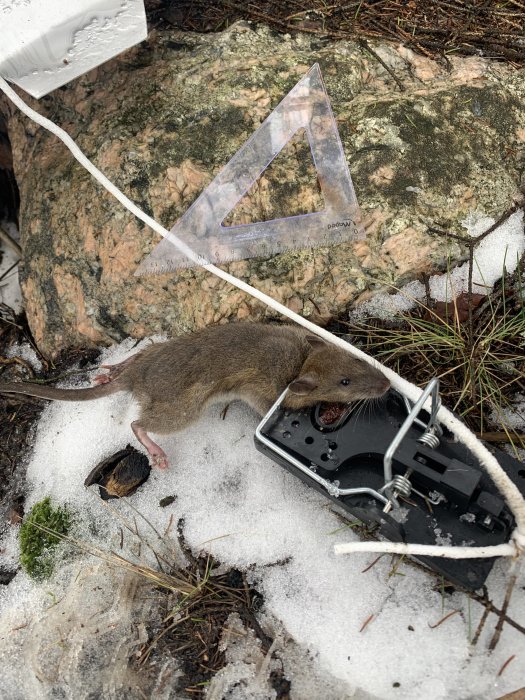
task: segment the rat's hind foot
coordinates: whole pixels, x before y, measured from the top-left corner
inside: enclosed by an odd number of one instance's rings
[[[163,470],[167,470],[169,466],[168,463],[167,457],[161,449],[161,454],[151,455],[151,461],[154,467]]]
[[[132,356],[121,362],[117,364],[113,365],[108,365],[106,364],[100,365],[100,368],[109,369],[109,372],[105,374],[96,375],[93,380],[96,385],[105,384],[115,380],[131,363],[134,359],[135,361],[136,355],[132,355]]]
[[[131,425],[132,430],[139,441],[147,450],[150,457],[150,460],[153,466],[160,469],[168,469],[168,461],[167,456],[160,446],[155,443],[148,435],[145,429],[140,425],[138,421],[134,421]]]

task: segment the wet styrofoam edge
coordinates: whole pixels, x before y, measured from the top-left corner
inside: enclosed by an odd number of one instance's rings
[[[143,0],[51,0],[45,2],[8,0],[0,5],[0,14],[2,30],[2,41],[0,45],[0,76],[20,86],[34,97],[39,98],[115,56],[146,38],[147,30],[145,11]]]

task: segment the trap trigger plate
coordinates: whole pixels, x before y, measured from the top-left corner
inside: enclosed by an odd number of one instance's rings
[[[465,445],[454,441],[451,434],[444,432],[437,439],[429,440],[430,427],[437,438],[431,417],[422,409],[401,436],[409,410],[402,395],[391,389],[381,404],[370,413],[359,411],[359,403],[342,406],[339,418],[331,405],[298,410],[286,410],[277,402],[259,424],[255,436],[256,448],[366,525],[378,527],[378,533],[389,540],[428,545],[485,546],[499,545],[508,541],[515,527],[513,514],[476,457]],[[470,590],[476,590],[483,586],[496,558],[454,559],[426,556],[417,559],[450,581]],[[525,497],[525,473],[522,463],[503,451],[490,447],[500,465]],[[397,495],[393,508],[384,507],[385,496],[391,496],[385,486],[384,459],[392,444],[398,444],[391,461],[390,477]]]

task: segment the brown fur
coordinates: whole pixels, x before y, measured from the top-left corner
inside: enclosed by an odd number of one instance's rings
[[[155,344],[123,362],[110,368],[109,374],[98,377],[99,386],[79,390],[59,389],[31,384],[0,384],[0,393],[22,393],[43,398],[71,401],[91,400],[119,391],[129,391],[141,406],[141,418],[131,427],[153,457],[152,446],[163,452],[145,435],[145,431],[166,434],[182,429],[197,419],[206,405],[224,399],[242,399],[262,414],[266,413],[288,384],[290,389],[283,405],[295,409],[323,402],[345,402],[382,396],[389,387],[389,382],[379,370],[297,326],[254,323],[235,323],[215,326],[162,343]],[[350,380],[347,387],[340,383],[345,377]]]

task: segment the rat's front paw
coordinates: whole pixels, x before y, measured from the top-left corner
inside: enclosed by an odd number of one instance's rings
[[[99,374],[101,375],[96,375],[93,380],[94,384],[99,385],[108,383],[112,380],[110,374]]]

